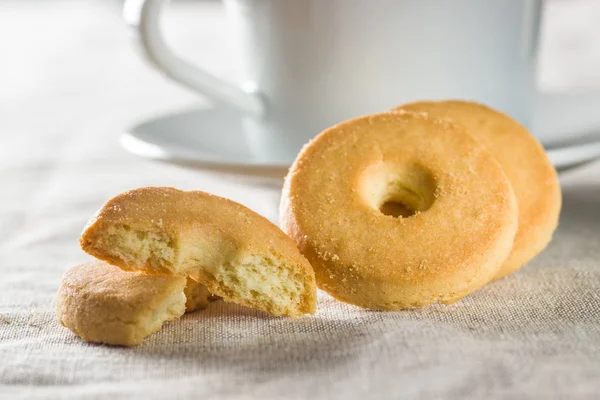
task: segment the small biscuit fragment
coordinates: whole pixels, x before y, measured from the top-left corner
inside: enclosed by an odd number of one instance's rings
[[[226,301],[261,310],[277,316],[284,315],[295,317],[316,311],[316,286],[313,268],[300,253],[293,241],[271,222],[245,207],[230,200],[199,191],[182,191],[167,187],[146,187],[125,192],[108,201],[88,223],[80,239],[81,248],[92,256],[128,271],[143,271],[150,274],[188,276],[205,285],[210,292],[221,297]]]
[[[217,299],[211,295],[206,287],[200,283],[199,283],[188,277],[184,292],[186,299],[185,309],[186,313],[193,312],[200,309],[206,308],[211,300]]]
[[[55,308],[59,322],[86,341],[117,345],[132,346],[141,344],[146,337],[158,331],[164,323],[178,318],[184,314],[186,305],[184,290],[187,278],[168,276],[153,276],[140,273],[129,273],[99,260],[75,266],[64,274],[57,297]],[[194,288],[194,308],[207,302],[207,295]]]

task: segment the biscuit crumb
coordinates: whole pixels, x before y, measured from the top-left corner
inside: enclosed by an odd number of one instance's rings
[[[33,312],[30,315],[31,318],[29,319],[27,324],[31,327],[40,328],[43,326],[42,321],[41,315],[38,313]]]

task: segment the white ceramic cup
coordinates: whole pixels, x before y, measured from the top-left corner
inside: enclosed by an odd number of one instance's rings
[[[479,101],[504,111],[529,127],[533,126],[534,113],[545,113],[538,108],[552,108],[564,113],[561,129],[557,131],[535,132],[545,144],[564,140],[570,129],[587,130],[600,124],[600,113],[583,111],[580,105],[600,104],[600,97],[582,99],[572,96],[540,97],[535,88],[535,59],[542,0],[263,0],[224,0],[234,37],[238,42],[240,66],[243,81],[238,85],[223,81],[179,58],[165,44],[159,28],[159,15],[166,0],[136,0],[136,23],[142,48],[149,61],[171,78],[208,96],[217,103],[237,108],[244,114],[245,133],[252,152],[261,161],[289,163],[304,143],[328,126],[355,116],[387,110],[402,103],[415,100],[459,98]],[[578,114],[577,121],[568,121],[570,107]]]

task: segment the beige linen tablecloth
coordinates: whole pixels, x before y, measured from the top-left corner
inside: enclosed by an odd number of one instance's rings
[[[398,312],[374,312],[339,303],[321,292],[317,315],[300,319],[272,318],[258,312],[221,302],[171,323],[136,349],[86,344],[57,323],[52,306],[62,273],[75,263],[89,259],[78,247],[77,238],[88,217],[108,198],[124,190],[147,185],[170,185],[185,189],[200,189],[231,197],[275,221],[279,196],[277,189],[256,187],[206,172],[191,171],[135,158],[118,147],[117,138],[124,127],[140,118],[201,103],[191,94],[159,78],[132,52],[115,3],[69,3],[60,7],[50,2],[38,7],[13,1],[14,12],[3,10],[0,34],[3,40],[0,81],[0,399],[83,398],[142,399],[178,398],[267,399],[301,398],[318,399],[465,399],[504,398],[525,399],[600,398],[600,162],[560,175],[565,199],[560,225],[549,248],[520,272],[489,286],[453,305]],[[218,5],[204,4],[206,23],[218,36],[223,16]],[[220,65],[207,55],[204,61],[216,67]],[[179,31],[182,37],[193,38],[190,32]]]

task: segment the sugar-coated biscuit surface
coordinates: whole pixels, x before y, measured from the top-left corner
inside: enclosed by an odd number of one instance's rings
[[[183,191],[166,187],[149,187],[132,190],[119,195],[108,201],[89,222],[81,236],[80,243],[85,251],[95,257],[129,271],[141,270],[151,274],[186,275],[207,286],[209,291],[227,301],[258,309],[276,315],[299,316],[316,311],[316,287],[314,273],[309,263],[300,253],[291,239],[267,219],[233,201],[199,191]]]
[[[397,309],[421,306],[437,302],[451,303],[489,282],[497,273],[510,251],[517,226],[517,204],[510,185],[499,165],[488,151],[460,128],[447,122],[408,112],[390,112],[355,118],[325,130],[301,151],[286,177],[281,204],[281,226],[296,242],[301,251],[313,265],[319,287],[341,300],[364,307],[376,309]],[[398,218],[381,213],[382,205],[396,201],[417,212],[409,217]]]
[[[511,253],[495,278],[501,278],[519,269],[545,248],[550,241],[558,223],[561,205],[561,192],[556,172],[540,143],[521,125],[507,115],[480,104],[465,101],[451,100],[449,101],[423,101],[403,105],[396,108],[411,111],[424,112],[433,117],[444,117],[464,127],[470,135],[486,147],[500,164],[513,188],[519,208],[519,225]]]
[[[131,346],[141,344],[145,338],[159,330],[165,322],[174,320],[185,313],[186,299],[184,292],[186,281],[185,277],[155,276],[132,272],[127,272],[101,261],[94,261],[78,265],[68,270],[63,277],[56,301],[55,308],[59,322],[86,341],[117,345]],[[200,301],[199,297],[194,300]]]

